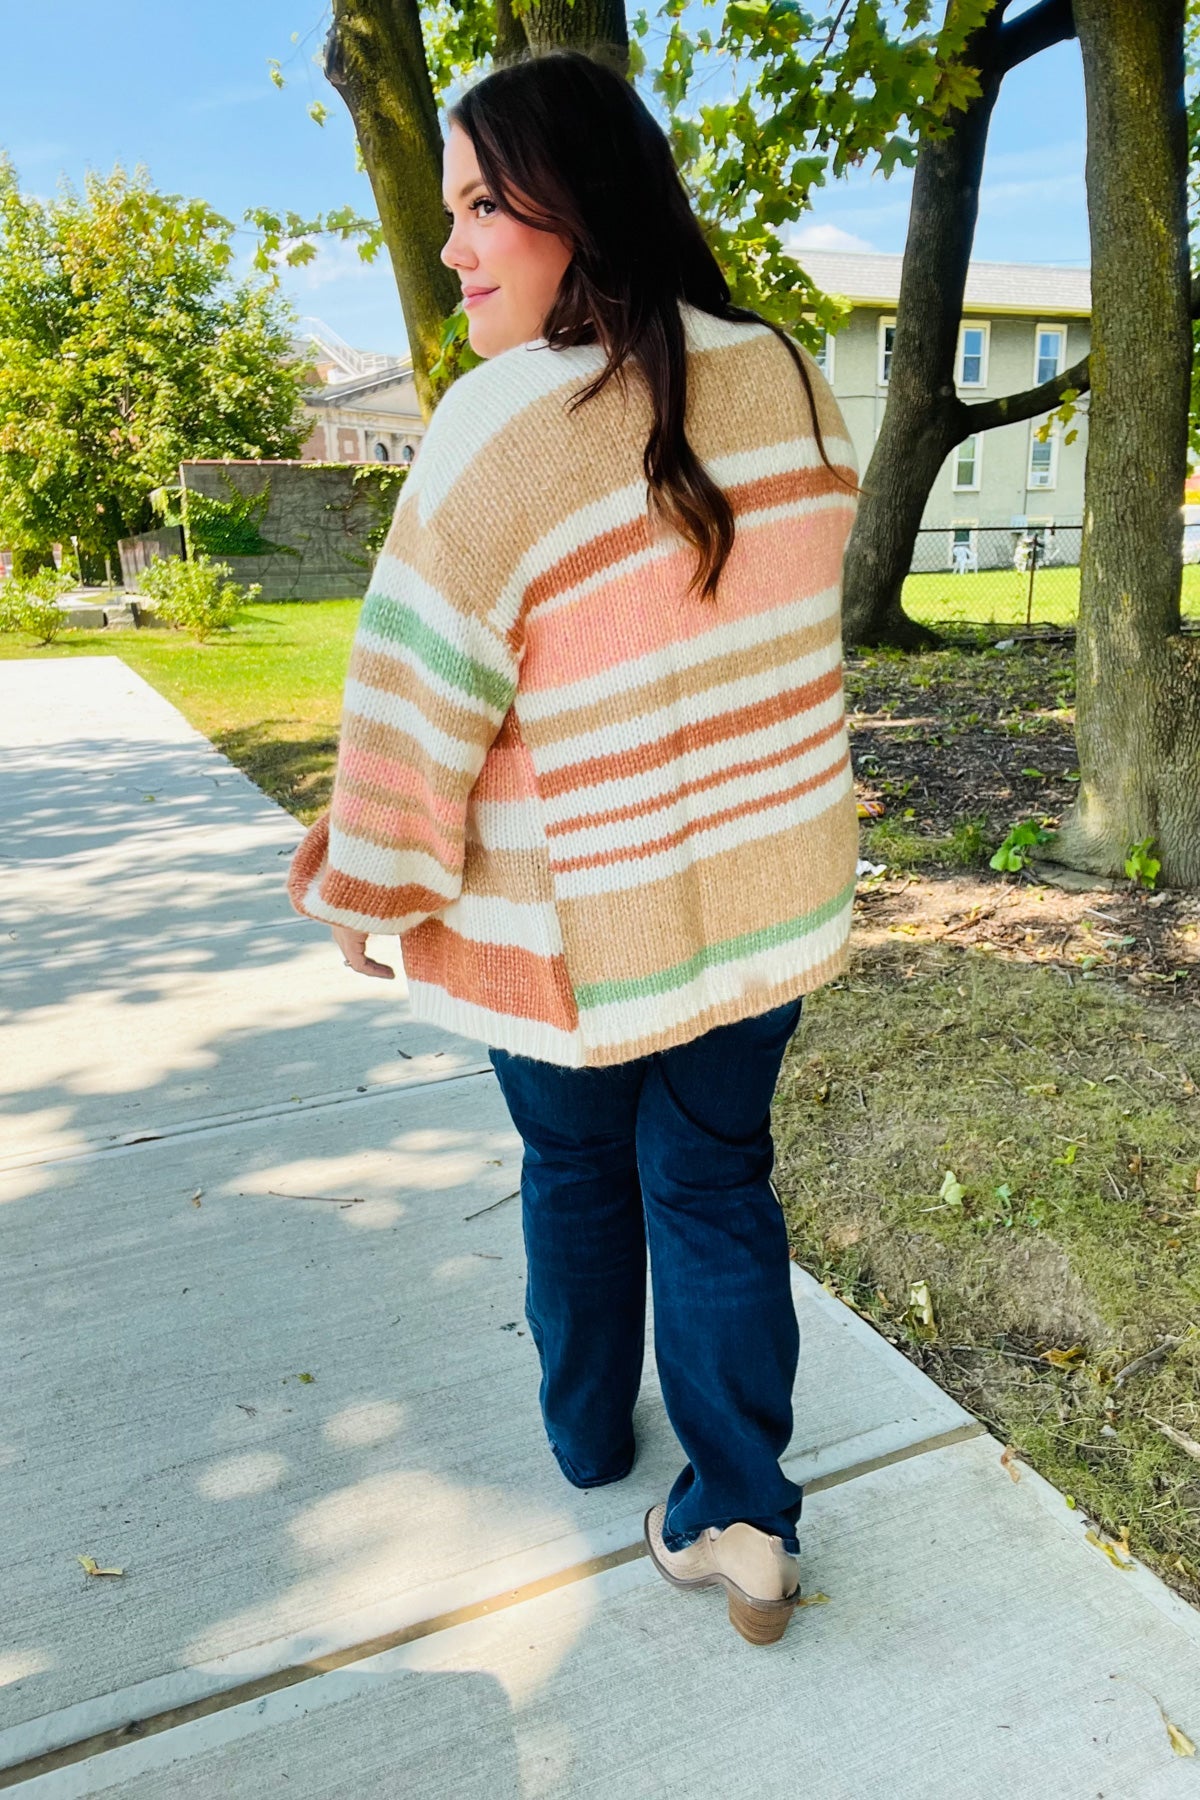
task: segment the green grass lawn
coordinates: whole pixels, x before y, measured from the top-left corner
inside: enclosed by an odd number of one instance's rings
[[[0,658],[117,655],[150,683],[274,799],[308,823],[328,801],[340,714],[341,692],[360,603],[359,599],[305,604],[280,603],[247,608],[234,629],[200,644],[182,633],[154,630],[134,631],[66,632],[56,644],[36,650],[21,636],[0,635]]]
[[[972,622],[1020,625],[1025,623],[1029,592],[1029,574],[1010,568],[958,575],[949,572],[909,576],[904,585],[903,600],[907,613],[934,628],[941,624]],[[1032,623],[1074,625],[1078,610],[1080,568],[1050,565],[1035,571]],[[1200,565],[1188,564],[1183,571],[1183,610],[1186,617],[1200,620]]]

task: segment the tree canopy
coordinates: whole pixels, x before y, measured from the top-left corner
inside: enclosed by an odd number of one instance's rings
[[[172,480],[181,458],[296,455],[306,433],[298,402],[305,371],[291,353],[292,309],[272,287],[231,279],[233,226],[202,202],[156,193],[144,171],[88,177],[82,195],[65,186],[50,201],[22,192],[13,166],[0,159],[0,542],[32,550],[78,537],[81,554],[110,554],[118,539],[150,524],[149,491]]]

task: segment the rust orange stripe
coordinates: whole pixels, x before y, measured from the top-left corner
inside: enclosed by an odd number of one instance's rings
[[[546,772],[539,782],[544,795],[550,796],[648,772],[693,751],[700,750],[765,727],[813,707],[841,690],[842,674],[840,666],[813,681],[762,701],[718,715],[699,724],[681,727],[667,735],[632,750],[589,759]]]
[[[708,830],[732,819],[767,810],[786,800],[814,790],[831,781],[850,765],[848,752],[834,764],[814,776],[768,796],[745,802],[712,815],[659,838],[644,843],[571,859],[551,858],[555,873],[562,873],[644,858],[663,850],[676,847],[703,830]]]

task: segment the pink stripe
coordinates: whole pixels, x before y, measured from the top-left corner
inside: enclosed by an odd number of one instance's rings
[[[662,560],[608,579],[584,596],[549,613],[531,615],[519,684],[526,693],[568,686],[613,667],[708,632],[720,621],[752,617],[783,606],[802,607],[803,599],[837,584],[852,509],[831,499],[819,512],[754,524],[748,519],[739,520],[733,549],[723,572],[716,603],[682,598],[695,564],[695,550],[686,545]]]
[[[442,824],[453,827],[460,817],[460,809],[455,802],[437,794],[431,787],[422,766],[345,745],[341,751],[339,765],[339,780],[358,781],[384,791],[397,798],[410,798]]]
[[[425,814],[349,795],[343,792],[338,795],[334,821],[340,831],[386,846],[390,851],[419,850],[427,852],[449,870],[459,869],[462,859],[462,842],[440,832],[435,822]]]
[[[526,745],[521,740],[510,741],[501,748],[498,742],[493,745],[485,761],[472,791],[473,798],[489,802],[520,802],[536,796],[538,791],[533,761]]]

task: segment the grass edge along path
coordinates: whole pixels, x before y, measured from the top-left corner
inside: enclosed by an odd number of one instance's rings
[[[0,659],[116,655],[174,705],[270,797],[307,825],[328,802],[332,779],[343,685],[360,599],[312,603],[273,603],[244,608],[234,628],[200,643],[181,632],[157,630],[65,631],[53,645],[38,649],[18,635],[0,635]]]

